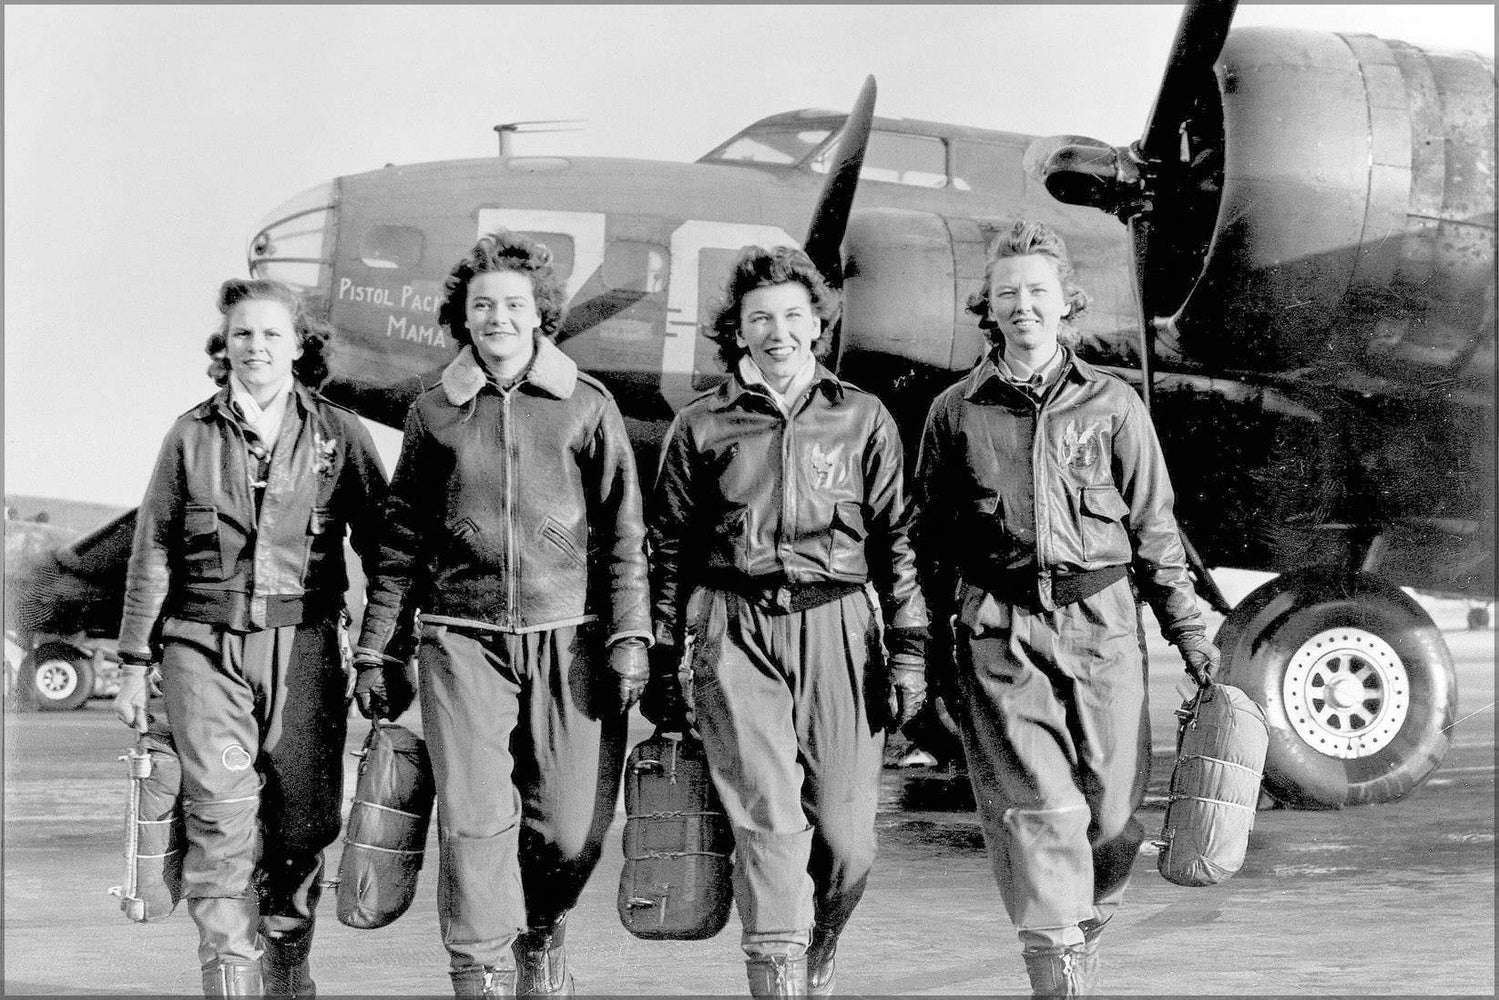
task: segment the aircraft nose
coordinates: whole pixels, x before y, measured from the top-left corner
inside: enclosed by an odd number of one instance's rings
[[[250,238],[247,247],[247,266],[251,277],[281,280],[307,294],[329,295],[337,229],[338,181],[332,181],[309,189],[284,203],[265,217]]]

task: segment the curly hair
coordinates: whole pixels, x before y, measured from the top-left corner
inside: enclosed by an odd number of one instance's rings
[[[210,334],[205,345],[205,351],[211,359],[207,371],[210,378],[221,387],[228,383],[231,367],[227,355],[227,340],[229,317],[235,305],[246,300],[263,300],[276,302],[284,306],[292,317],[293,325],[302,354],[292,363],[293,377],[307,388],[318,389],[329,376],[329,362],[333,349],[333,328],[325,321],[312,313],[304,297],[290,285],[273,279],[249,279],[231,278],[222,283],[218,293],[217,307],[222,316],[219,329]]]
[[[1047,257],[1053,262],[1068,305],[1058,335],[1059,342],[1072,347],[1079,337],[1072,323],[1089,305],[1091,298],[1077,283],[1075,270],[1062,237],[1045,223],[1023,220],[1017,222],[1007,231],[997,235],[988,251],[983,286],[968,297],[966,305],[968,311],[978,316],[980,325],[992,343],[998,343],[1001,337],[998,325],[992,317],[990,295],[994,267],[999,260],[1010,257],[1032,255]]]
[[[828,285],[821,273],[805,252],[795,247],[781,246],[768,250],[755,244],[742,248],[725,286],[724,297],[717,303],[708,336],[717,346],[720,359],[728,371],[733,371],[739,360],[749,350],[737,343],[742,301],[747,294],[757,288],[797,282],[807,289],[813,311],[822,321],[822,334],[837,320],[841,305],[839,293]],[[812,350],[820,361],[828,349],[831,339],[820,334]]]
[[[466,321],[466,297],[469,283],[477,274],[501,271],[511,271],[530,277],[534,299],[541,322],[540,333],[549,339],[555,337],[565,316],[566,294],[562,280],[554,273],[552,253],[548,247],[522,234],[501,230],[480,238],[468,255],[455,265],[444,284],[444,299],[439,307],[437,318],[455,342],[461,345],[471,344],[472,340]]]

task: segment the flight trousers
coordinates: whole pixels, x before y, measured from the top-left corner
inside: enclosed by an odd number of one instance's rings
[[[742,925],[742,948],[750,958],[804,955],[814,922],[839,933],[862,898],[876,855],[875,817],[885,739],[874,704],[884,700],[883,684],[869,684],[867,674],[881,663],[879,630],[868,595],[862,590],[801,611],[771,612],[732,591],[699,587],[689,602],[688,619],[693,632],[689,695],[713,780],[735,836],[734,894]]]
[[[1003,902],[1027,953],[1076,948],[1094,939],[1120,906],[1145,831],[1134,815],[1142,803],[1151,765],[1144,648],[1138,607],[1128,580],[1123,578],[1098,593],[1050,612],[1009,604],[965,586],[957,619],[958,719],[986,844]]]
[[[242,634],[208,624],[168,618],[163,624],[161,673],[167,728],[180,758],[187,844],[183,868],[183,894],[200,933],[200,963],[255,964],[261,956],[257,935],[297,950],[309,946],[320,894],[322,851],[336,839],[341,828],[342,762],[347,723],[346,683],[335,616],[318,621]]]
[[[551,931],[575,904],[601,856],[604,835],[613,819],[621,782],[627,719],[615,703],[612,683],[598,677],[604,654],[597,625],[587,624],[519,634],[423,622],[419,649],[422,721],[435,779],[439,845],[438,907],[441,936],[454,971],[512,966],[511,942],[523,930]]]

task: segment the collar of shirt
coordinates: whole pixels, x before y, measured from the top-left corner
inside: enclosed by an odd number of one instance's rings
[[[231,372],[229,379],[232,400],[245,422],[255,433],[265,447],[272,448],[282,424],[290,398],[293,378],[287,378],[264,406],[259,405],[243,382]]]
[[[763,387],[783,414],[788,417],[814,381],[817,364],[815,357],[809,357],[806,363],[792,378],[784,394],[779,392],[769,384],[761,370],[750,355],[747,353],[741,357],[738,367],[739,378],[748,386],[758,386]]]
[[[534,351],[523,368],[510,378],[502,378],[475,353],[475,356],[484,372],[486,381],[493,387],[503,394],[510,391],[527,379],[536,363],[538,353]]]
[[[1027,370],[1025,366],[1017,360],[1006,357],[1002,347],[994,352],[995,365],[1001,376],[1013,384],[1028,388],[1037,393],[1048,384],[1061,365],[1064,354],[1059,344],[1051,356],[1036,368]]]

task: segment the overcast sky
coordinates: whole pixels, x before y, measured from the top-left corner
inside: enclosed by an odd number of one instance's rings
[[[245,274],[245,242],[265,214],[306,187],[385,165],[494,154],[496,122],[521,119],[584,118],[583,131],[518,137],[516,152],[692,160],[757,117],[797,107],[848,108],[865,74],[879,78],[879,113],[1041,134],[1080,133],[1122,144],[1139,135],[1181,10],[1178,6],[739,6],[185,7],[23,6],[4,6],[4,491],[131,505],[138,502],[163,433],[173,417],[210,393],[201,346],[217,319],[212,297],[223,278]],[[1493,51],[1493,5],[1242,6],[1235,22],[1365,32],[1434,47]],[[394,433],[376,438],[393,460]]]

